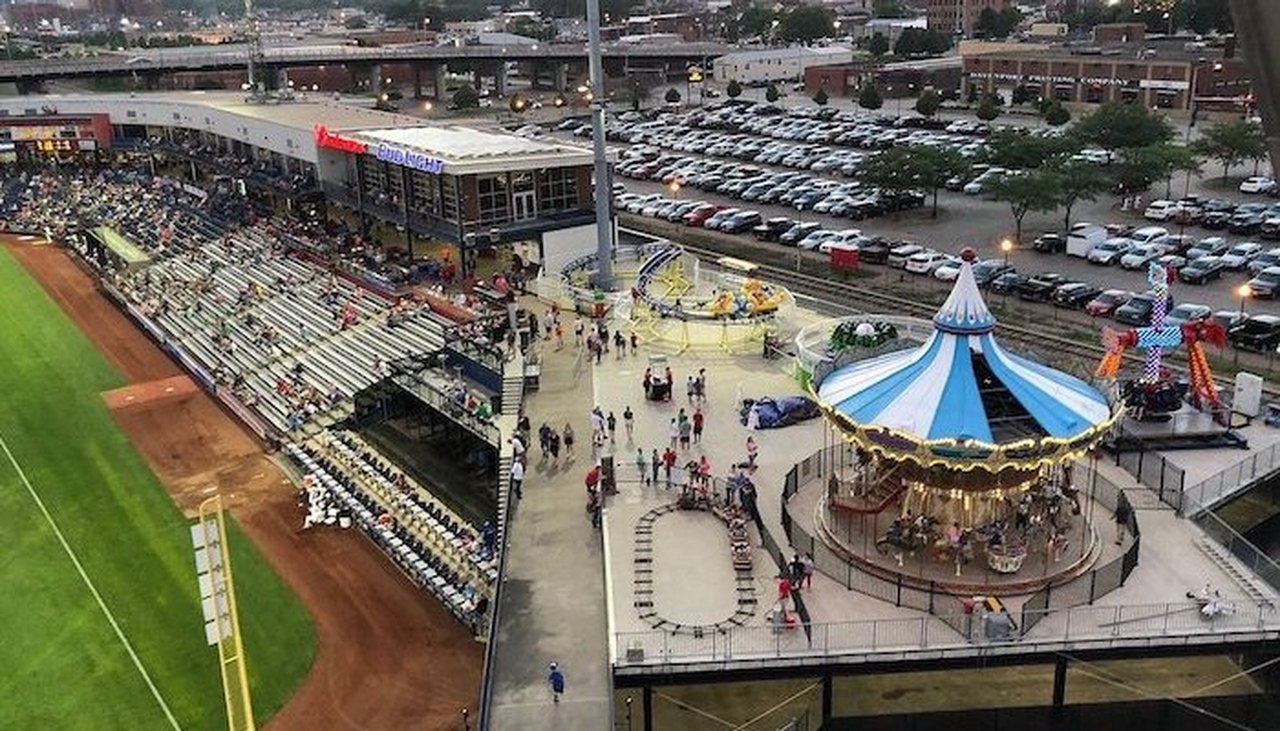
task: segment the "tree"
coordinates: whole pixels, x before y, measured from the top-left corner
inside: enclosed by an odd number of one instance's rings
[[[922,52],[922,31],[914,28],[903,29],[893,47],[894,54],[898,56],[911,56]]]
[[[674,88],[669,88],[664,97],[665,101],[669,104],[678,104],[681,100],[681,94]]]
[[[964,176],[970,171],[971,165],[967,159],[951,148],[919,145],[909,145],[889,149],[867,160],[859,169],[859,177],[865,185],[891,190],[903,190],[918,188],[929,191],[932,196],[932,216],[936,218],[938,191],[948,179],[955,176]]]
[[[358,30],[368,28],[368,20],[362,15],[354,15],[346,20],[344,24],[344,28],[351,30]]]
[[[726,24],[726,34],[731,42],[744,38],[765,37],[772,29],[776,14],[770,10],[755,6],[747,8]]]
[[[1080,143],[1073,138],[1037,135],[1023,128],[1006,128],[995,131],[988,139],[986,155],[984,161],[992,165],[1012,169],[1030,169],[1038,167],[1054,159],[1067,156],[1079,150]]]
[[[1035,98],[1035,93],[1029,88],[1021,84],[1013,88],[1011,93],[1011,97],[1010,101],[1011,105],[1020,105],[1032,100]]]
[[[875,18],[902,18],[907,17],[907,12],[901,0],[874,0],[872,7],[872,16]]]
[[[921,93],[915,104],[915,108],[916,112],[925,117],[933,117],[936,113],[940,106],[941,100],[938,92],[931,88],[926,88]]]
[[[994,199],[1008,203],[1015,222],[1015,241],[1021,241],[1022,221],[1029,211],[1052,211],[1059,205],[1060,197],[1059,179],[1057,175],[1045,170],[1033,170],[1018,174],[1010,174],[994,177],[984,185]]]
[[[999,116],[1000,110],[993,99],[994,94],[988,94],[983,96],[979,104],[975,113],[978,119],[989,122],[993,120]]]
[[[1168,141],[1173,137],[1173,130],[1164,118],[1154,114],[1142,104],[1109,102],[1077,121],[1070,132],[1085,144],[1111,150],[1144,147]]]
[[[1202,137],[1193,144],[1193,151],[1198,154],[1215,160],[1223,166],[1222,180],[1225,181],[1231,168],[1247,160],[1263,158],[1267,153],[1267,143],[1261,127],[1247,120],[1237,120],[1216,124],[1204,133]]]
[[[1007,38],[1022,20],[1021,12],[1014,7],[1008,7],[999,11],[987,6],[980,13],[974,29],[976,35],[986,38],[998,39]]]
[[[862,87],[857,101],[859,106],[865,109],[874,110],[881,108],[883,105],[883,98],[877,87],[872,83],[867,83]]]
[[[813,101],[819,106],[824,106],[828,104],[829,100],[829,96],[825,89],[826,88],[820,88],[813,97]]]
[[[1071,113],[1061,102],[1055,99],[1051,99],[1044,106],[1042,113],[1044,119],[1046,123],[1053,127],[1059,127],[1067,123],[1071,118]]]
[[[1199,35],[1207,35],[1214,31],[1222,33],[1232,33],[1234,29],[1231,15],[1228,8],[1229,0],[1182,0],[1174,7],[1174,20],[1177,27],[1190,30]]]
[[[867,44],[867,50],[875,57],[880,57],[887,53],[890,49],[890,44],[888,38],[881,33],[877,32],[871,36]]]
[[[966,102],[971,105],[978,103],[980,96],[979,86],[970,83],[966,95]]]
[[[767,87],[765,93],[765,98],[767,102],[771,104],[777,102],[781,95],[776,85],[771,82]]]
[[[834,29],[835,14],[827,9],[815,6],[800,6],[783,16],[777,30],[778,37],[786,41],[806,43],[831,36]]]
[[[731,98],[738,98],[743,92],[742,86],[736,79],[729,82],[726,87],[726,95]]]
[[[1167,180],[1178,170],[1193,172],[1199,168],[1195,158],[1188,148],[1163,142],[1139,147],[1128,147],[1118,151],[1116,161],[1111,164],[1110,172],[1115,181],[1118,192],[1127,199],[1139,196],[1148,190],[1157,180]]]
[[[1058,203],[1064,210],[1063,231],[1070,231],[1072,209],[1078,202],[1095,200],[1097,196],[1109,190],[1113,184],[1112,179],[1096,164],[1082,160],[1074,160],[1069,157],[1060,157],[1045,166],[1046,171],[1058,177]]]
[[[452,100],[455,108],[460,109],[478,108],[479,104],[479,96],[475,88],[469,84],[465,84],[454,92]]]

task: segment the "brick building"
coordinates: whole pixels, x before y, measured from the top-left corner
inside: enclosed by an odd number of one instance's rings
[[[926,13],[928,29],[970,37],[972,37],[979,16],[983,10],[989,8],[998,12],[1012,5],[1010,0],[929,0]]]

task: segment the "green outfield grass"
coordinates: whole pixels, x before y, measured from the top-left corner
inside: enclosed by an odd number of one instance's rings
[[[187,522],[127,438],[116,427],[98,393],[123,385],[122,379],[4,248],[0,250],[0,433],[133,647],[182,729],[225,729],[226,723],[215,649],[205,644]],[[171,729],[171,724],[8,458],[0,451],[0,706],[0,729]],[[280,708],[306,673],[314,655],[314,631],[310,617],[250,543],[232,526],[231,545],[256,714],[261,722]]]

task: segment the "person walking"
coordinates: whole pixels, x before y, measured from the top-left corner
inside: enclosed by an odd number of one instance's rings
[[[553,696],[553,702],[559,703],[561,695],[565,692],[565,677],[563,673],[559,668],[557,662],[549,662],[547,679]]]
[[[670,423],[669,431],[670,449],[673,450],[677,448],[680,435],[680,428],[677,419],[673,418]]]
[[[696,395],[696,383],[693,375],[687,376],[686,389],[687,401],[691,404],[693,403]]]
[[[627,437],[629,443],[633,442],[634,418],[634,415],[629,405],[624,408],[623,417],[623,422]]]
[[[524,466],[522,462],[514,459],[511,468],[511,485],[517,499],[522,499],[522,484],[524,477]]]
[[[675,465],[677,458],[674,447],[666,450],[663,455],[662,459],[665,470],[665,478],[666,488],[670,489],[672,482],[672,471]]]
[[[557,344],[555,350],[559,351],[564,348],[564,329],[562,323],[557,319],[555,323],[555,336]]]
[[[650,484],[656,486],[662,461],[658,449],[654,448],[652,451],[651,460],[651,466],[652,474]]]
[[[1121,493],[1118,500],[1114,516],[1116,525],[1116,532],[1115,545],[1121,545],[1125,539],[1129,521],[1132,515],[1132,509],[1126,496]]]
[[[613,412],[611,411],[607,414],[606,423],[608,434],[609,442],[616,442],[616,430],[617,420]]]
[[[647,484],[646,463],[646,459],[643,448],[637,448],[635,461],[639,478],[641,484]]]
[[[575,438],[573,430],[570,424],[566,421],[562,434],[566,457],[567,462],[573,458],[574,454],[574,444]]]
[[[679,441],[681,450],[685,451],[689,450],[692,427],[691,422],[686,420],[679,423]]]
[[[549,441],[548,446],[551,456],[553,466],[558,465],[559,453],[560,455],[561,437],[554,430],[550,430]]]
[[[580,317],[575,317],[574,326],[575,347],[581,348],[583,344],[584,324]]]
[[[638,348],[638,338],[637,334],[633,331],[630,335],[630,342],[631,354],[633,357],[637,354]]]
[[[810,590],[812,585],[812,580],[815,569],[815,562],[812,553],[806,552],[801,558],[804,570],[804,585],[806,590]]]
[[[695,411],[692,417],[692,441],[696,444],[701,443],[704,424],[704,416],[699,406]]]

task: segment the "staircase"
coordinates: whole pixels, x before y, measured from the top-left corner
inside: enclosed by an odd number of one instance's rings
[[[502,376],[501,405],[501,416],[517,417],[522,404],[524,392],[524,355],[517,350],[514,357],[505,363]]]
[[[1262,580],[1249,570],[1227,549],[1216,541],[1206,536],[1197,539],[1197,545],[1206,556],[1225,573],[1229,576],[1236,585],[1253,602],[1263,604],[1271,604],[1272,593]]]

